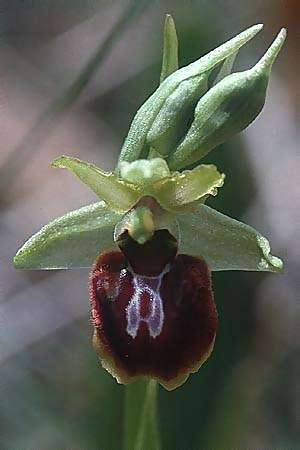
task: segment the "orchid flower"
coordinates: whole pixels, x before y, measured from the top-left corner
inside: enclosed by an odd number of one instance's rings
[[[253,228],[205,205],[211,196],[215,196],[224,183],[225,175],[212,164],[201,164],[201,159],[217,146],[247,127],[257,116],[263,107],[271,68],[285,39],[286,31],[282,30],[262,58],[251,69],[231,74],[233,62],[239,50],[261,30],[262,25],[252,26],[191,64],[178,69],[177,38],[174,23],[168,15],[165,26],[163,64],[159,86],[136,113],[122,148],[116,168],[107,173],[95,165],[69,156],[61,156],[55,159],[51,166],[70,170],[100,198],[97,202],[68,213],[45,226],[24,244],[13,259],[15,267],[21,269],[55,269],[90,268],[89,292],[94,330],[94,345],[104,367],[121,383],[130,383],[140,377],[148,377],[156,380],[168,390],[178,387],[207,360],[214,346],[218,322],[212,287],[211,271],[232,270],[281,272],[283,265],[279,258],[271,255],[269,241]],[[211,79],[219,66],[219,72],[212,84]]]

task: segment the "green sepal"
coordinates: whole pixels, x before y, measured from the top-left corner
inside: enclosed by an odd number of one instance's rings
[[[178,142],[187,130],[187,123],[189,118],[193,116],[193,111],[199,99],[206,91],[208,78],[207,73],[182,81],[170,96],[166,100],[156,117],[147,135],[147,142],[150,146],[155,148],[161,155],[166,156],[175,148]]]
[[[216,166],[212,165],[200,165],[192,170],[181,172],[174,172],[171,177],[164,179],[153,184],[151,191],[149,191],[149,195],[152,195],[164,209],[173,212],[186,210],[188,205],[192,204],[196,201],[202,200],[204,202],[208,195],[217,195],[217,189],[223,186],[225,175],[218,172]]]
[[[171,73],[175,72],[178,68],[178,42],[175,24],[173,19],[170,14],[166,14],[164,26],[163,56],[161,73],[160,78],[160,83],[162,83]]]
[[[90,163],[74,158],[63,155],[55,159],[52,164],[53,167],[66,168],[73,172],[77,177],[97,194],[102,201],[103,199],[109,207],[116,212],[123,213],[131,209],[140,197],[139,189],[134,185],[121,180],[115,173],[102,171],[100,168]]]
[[[283,265],[282,261],[278,258],[270,254],[270,246],[268,240],[253,228],[243,223],[229,217],[205,205],[199,205],[196,212],[185,214],[178,214],[177,219],[179,226],[180,239],[179,252],[189,254],[193,256],[202,256],[213,271],[228,270],[263,271],[278,272],[282,271]]]
[[[119,221],[122,216],[108,209],[104,202],[101,201],[81,208],[71,212],[51,222],[45,226],[37,233],[30,238],[19,250],[14,258],[13,263],[16,268],[21,269],[62,269],[91,267],[98,254],[103,251],[108,251],[117,248],[113,238],[115,224]]]
[[[122,148],[119,158],[119,164],[123,161],[130,162],[139,159],[145,150],[147,135],[156,117],[167,98],[172,94],[179,84],[185,80],[205,73],[210,71],[217,65],[230,55],[235,52],[258,33],[261,29],[263,25],[255,25],[246,30],[209,53],[191,64],[178,70],[167,77],[157,89],[140,108],[137,112],[130,127],[129,131]]]
[[[238,73],[234,73],[224,78],[207,92],[199,101],[195,109],[194,120],[184,139],[167,160],[170,170],[179,170],[195,164],[211,150],[248,126],[258,115],[264,106],[271,67],[277,55],[285,40],[286,32],[282,30],[264,56],[252,69]]]

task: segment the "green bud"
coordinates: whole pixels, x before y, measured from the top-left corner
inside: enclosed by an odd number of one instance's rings
[[[230,55],[234,53],[247,42],[255,36],[261,29],[263,25],[256,25],[246,30],[209,53],[193,63],[180,69],[168,76],[137,112],[132,123],[127,137],[123,145],[119,159],[119,165],[124,161],[131,162],[145,156],[149,151],[147,143],[147,136],[150,129],[159,112],[167,99],[183,81],[209,72],[216,66]]]
[[[207,92],[199,101],[195,110],[194,120],[187,134],[175,151],[167,160],[171,170],[176,170],[184,168],[196,163],[211,150],[245,128],[257,117],[265,102],[267,86],[271,68],[284,42],[287,33],[283,28],[276,39],[263,57],[252,69],[229,75],[224,78]]]
[[[161,155],[166,156],[170,153],[187,130],[188,121],[191,116],[199,98],[203,95],[207,88],[207,74],[193,77],[183,81],[166,100],[154,121],[147,136],[147,140],[148,144],[156,149]]]

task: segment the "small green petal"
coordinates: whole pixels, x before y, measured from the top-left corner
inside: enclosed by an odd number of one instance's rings
[[[104,200],[107,205],[116,212],[123,213],[129,210],[137,202],[140,197],[140,193],[137,187],[125,182],[124,180],[119,179],[115,173],[103,171],[94,165],[78,159],[66,156],[60,156],[53,161],[52,165],[53,167],[66,168],[78,176],[79,179],[93,190],[98,195],[101,200]]]
[[[155,183],[152,188],[149,194],[156,198],[162,207],[169,211],[179,211],[183,209],[183,207],[201,199],[205,200],[208,195],[217,195],[217,189],[223,185],[225,176],[224,174],[220,174],[214,165],[200,165],[192,170],[181,172],[183,173],[176,172],[170,177]]]
[[[19,269],[63,269],[83,267],[91,267],[98,254],[102,251],[116,248],[113,238],[114,228],[121,215],[115,213],[109,210],[104,202],[98,202],[81,208],[71,212],[51,222],[45,226],[25,243],[17,253],[13,262],[15,267]]]
[[[167,14],[165,18],[164,31],[163,57],[160,79],[160,84],[172,73],[178,69],[178,42],[175,24],[173,19],[171,15]]]
[[[226,216],[211,208],[205,205],[200,205],[196,212],[187,214],[178,214],[177,219],[179,224],[180,234],[180,241],[179,252],[186,253],[195,256],[202,256],[206,261],[212,270],[218,271],[223,270],[239,270],[280,272],[283,267],[282,261],[278,258],[270,254],[270,246],[268,240],[253,228],[243,223]]]
[[[119,164],[123,161],[131,162],[140,158],[144,151],[150,151],[146,145],[147,135],[155,119],[166,99],[170,96],[180,83],[189,78],[203,74],[213,69],[217,65],[230,55],[235,52],[258,33],[261,29],[263,25],[256,25],[246,30],[191,64],[178,70],[167,77],[157,89],[138,110],[133,120],[119,156]]]

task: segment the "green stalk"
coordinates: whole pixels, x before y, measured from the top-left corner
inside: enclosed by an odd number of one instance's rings
[[[157,415],[157,402],[158,386],[155,380],[142,379],[125,387],[124,429],[123,450],[159,450],[160,446]]]

